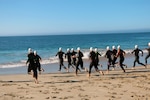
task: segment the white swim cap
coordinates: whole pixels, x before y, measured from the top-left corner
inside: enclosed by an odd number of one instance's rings
[[[112,49],[115,49],[115,46],[112,46]]]
[[[37,53],[37,51],[34,51],[35,56]]]
[[[71,51],[74,51],[73,47],[72,49],[71,47]]]
[[[117,48],[120,49],[120,45],[119,44]]]
[[[99,51],[97,50],[99,49],[95,48],[95,52]]]
[[[107,45],[106,50],[110,50],[109,45],[108,47]]]
[[[149,41],[148,46],[150,46],[150,42]]]
[[[94,48],[90,47],[90,52],[94,50],[92,49]]]
[[[135,49],[139,48],[138,47],[138,45],[135,45]]]
[[[71,51],[69,50],[71,49],[67,48],[67,52]]]
[[[59,51],[62,51],[62,48],[60,46]]]
[[[30,48],[28,48],[28,53],[31,53],[32,51],[32,49]]]
[[[78,47],[77,50],[80,51],[80,47]]]

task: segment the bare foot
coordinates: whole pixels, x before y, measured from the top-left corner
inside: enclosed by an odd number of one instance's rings
[[[106,71],[106,74],[109,74],[109,71]]]
[[[87,74],[87,77],[90,78],[92,76],[89,74]]]
[[[104,75],[103,71],[99,71],[100,74]]]

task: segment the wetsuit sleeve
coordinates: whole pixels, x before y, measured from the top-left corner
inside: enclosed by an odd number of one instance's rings
[[[81,57],[84,57],[83,53],[81,51]]]
[[[131,53],[133,54],[135,51],[134,49]]]
[[[140,50],[143,56],[143,51],[139,49],[139,52]]]
[[[105,54],[105,57],[107,57],[107,51]]]
[[[118,50],[116,56],[117,58],[119,56],[120,52],[120,50]]]
[[[99,53],[97,54],[101,56],[101,54]]]
[[[39,61],[43,60],[42,59],[38,54]]]
[[[124,54],[127,54],[125,53],[127,52],[123,51]]]
[[[29,61],[29,58],[26,62],[26,65]]]
[[[26,62],[26,64],[29,63],[30,59],[29,61],[29,57]]]
[[[125,53],[127,52],[123,51],[123,55],[127,54]]]

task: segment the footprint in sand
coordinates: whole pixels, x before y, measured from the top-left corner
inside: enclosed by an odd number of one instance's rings
[[[111,82],[102,82],[105,84],[111,84]]]
[[[50,97],[46,97],[45,99],[50,99]]]
[[[50,99],[58,98],[56,96],[51,96]]]
[[[43,94],[49,94],[49,90],[44,90],[46,91],[42,91]]]
[[[103,87],[105,88],[109,88],[105,85]]]
[[[112,95],[106,95],[106,97],[109,97],[109,100],[113,100],[114,98],[117,98],[115,96],[112,96]],[[111,99],[110,99],[111,98]],[[113,98],[113,99],[112,98]]]
[[[59,94],[60,92],[52,91],[54,92],[50,92],[54,94]]]

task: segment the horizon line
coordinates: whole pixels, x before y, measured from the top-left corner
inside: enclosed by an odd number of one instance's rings
[[[95,31],[91,32],[93,31],[89,32],[64,32],[50,33],[41,34],[43,33],[40,34],[40,33],[37,34],[31,33],[31,35],[27,34],[28,35],[22,34],[24,35],[4,35],[0,36],[1,37],[14,37],[12,36],[16,37],[19,36],[17,37],[22,36],[52,36],[59,35],[57,36],[61,35],[59,36],[64,35],[85,35],[100,34],[123,34],[132,33],[130,34],[135,33],[149,33],[150,31],[150,30],[144,30],[146,31],[142,30],[141,31],[139,30],[140,31],[131,30],[128,30],[124,31],[109,31],[105,32],[107,31],[101,32],[97,31],[93,32]]]

